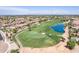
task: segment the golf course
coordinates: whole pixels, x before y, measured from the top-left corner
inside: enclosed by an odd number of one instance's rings
[[[62,36],[61,36],[64,32],[63,32],[64,31],[64,24],[63,24],[63,21],[61,19],[51,20],[51,21],[42,22],[42,23],[40,23],[40,25],[35,25],[31,27],[31,30],[30,31],[28,29],[25,29],[20,32],[19,32],[16,34],[15,39],[16,39],[20,41],[23,47],[32,47],[32,48],[43,48],[43,47],[49,47],[49,46],[52,46],[55,45],[60,42],[60,40]],[[54,30],[57,30],[62,32],[58,32]],[[60,25],[58,26],[57,24],[62,24],[62,25]],[[52,26],[52,28],[55,28],[55,29],[52,29],[50,28]],[[53,27],[53,26],[55,26]],[[63,26],[62,25],[63,25]],[[57,29],[56,29],[57,28]],[[62,30],[61,29],[62,29]]]

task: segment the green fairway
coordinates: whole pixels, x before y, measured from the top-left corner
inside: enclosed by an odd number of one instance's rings
[[[22,31],[15,36],[16,39],[20,40],[20,41],[24,47],[32,47],[36,48],[45,47],[51,46],[57,44],[60,40],[61,37],[59,36],[63,33],[55,32],[55,31],[50,29],[49,26],[51,26],[58,23],[62,23],[63,22],[59,19],[55,20],[49,21],[48,22],[44,22],[39,25],[36,25],[31,28],[33,30],[30,31],[26,29]]]

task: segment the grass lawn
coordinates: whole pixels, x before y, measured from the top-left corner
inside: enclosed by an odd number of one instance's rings
[[[58,20],[47,21],[49,22],[44,22],[39,25],[36,25],[32,27],[32,31],[28,31],[27,29],[22,31],[15,36],[16,39],[19,39],[24,47],[32,47],[36,48],[45,47],[51,46],[57,44],[60,40],[61,37],[57,35],[61,35],[63,33],[55,32],[55,31],[50,29],[49,26],[51,26],[58,23],[62,23],[60,19],[56,19]]]

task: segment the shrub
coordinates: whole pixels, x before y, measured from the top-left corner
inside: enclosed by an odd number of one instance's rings
[[[73,49],[74,48],[76,43],[74,42],[76,41],[69,41],[67,42],[67,46],[69,49]]]
[[[14,49],[10,51],[12,52],[10,53],[19,53],[18,49]]]

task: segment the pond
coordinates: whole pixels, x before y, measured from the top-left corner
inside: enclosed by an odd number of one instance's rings
[[[64,29],[64,24],[57,24],[53,26],[48,27],[51,29],[57,32],[64,33],[65,32]]]

